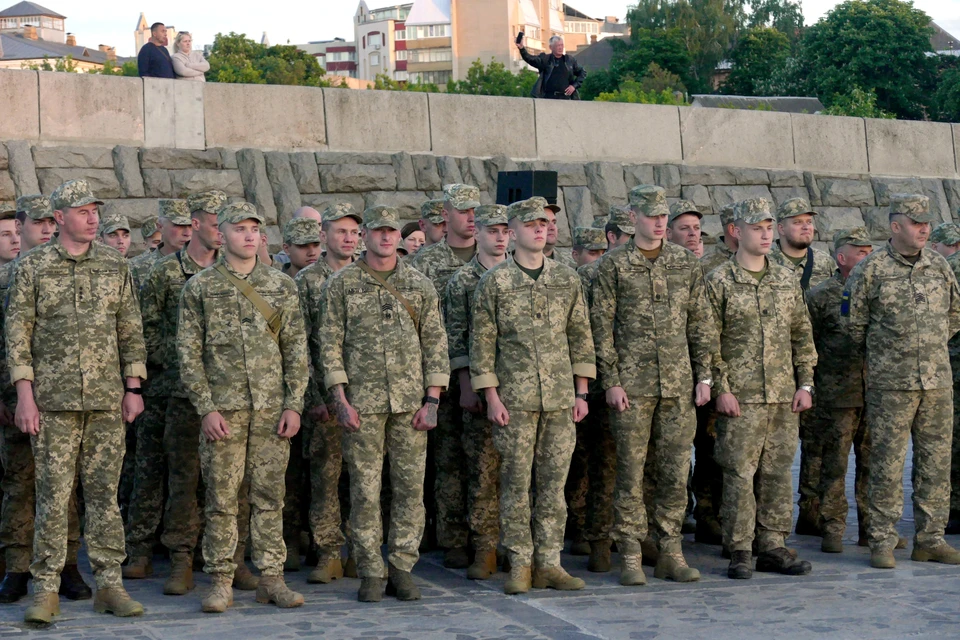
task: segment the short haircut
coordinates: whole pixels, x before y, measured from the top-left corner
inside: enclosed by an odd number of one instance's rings
[[[553,45],[557,42],[563,42],[563,37],[558,35],[555,35],[550,38],[548,42],[548,46],[552,46]]]
[[[22,211],[18,211],[15,215],[15,220],[19,221],[22,224],[24,224],[27,218],[27,216],[26,212]]]
[[[620,239],[625,233],[621,230],[619,226],[611,223],[607,223],[604,228],[605,234],[613,233],[616,239]]]
[[[161,22],[156,22],[151,25],[150,29],[151,33],[152,33],[161,28],[165,27],[165,24]]]

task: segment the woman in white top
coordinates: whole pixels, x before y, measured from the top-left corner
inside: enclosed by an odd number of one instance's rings
[[[189,32],[181,31],[176,37],[174,44],[174,53],[172,57],[173,67],[178,79],[182,79],[205,82],[205,73],[211,67],[200,51],[192,51],[192,36]]]

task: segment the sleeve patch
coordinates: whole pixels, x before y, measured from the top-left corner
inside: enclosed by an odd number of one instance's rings
[[[845,290],[842,294],[841,301],[840,312],[842,317],[849,317],[850,311],[850,294],[849,290]]]

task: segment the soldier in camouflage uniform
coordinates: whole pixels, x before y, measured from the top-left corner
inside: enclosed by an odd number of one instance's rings
[[[687,249],[692,252],[696,253],[702,245],[701,234],[701,221],[703,216],[694,202],[687,200],[679,200],[670,206],[670,212],[668,218],[666,239]]]
[[[531,586],[567,590],[583,589],[584,582],[567,574],[560,564],[565,514],[563,490],[576,440],[575,424],[587,416],[587,382],[597,376],[589,320],[580,282],[574,270],[543,255],[549,221],[544,198],[536,197],[511,204],[508,210],[510,233],[515,242],[514,256],[485,273],[475,292],[471,330],[470,361],[472,388],[484,391],[488,418],[494,425],[494,443],[501,456],[500,489],[500,525],[502,542],[509,555],[511,570],[504,589],[507,594],[525,593]],[[532,521],[530,499],[531,479],[536,467]]]
[[[255,600],[285,608],[302,606],[304,597],[285,586],[282,570],[286,552],[282,539],[283,478],[289,454],[290,438],[298,432],[307,382],[307,345],[295,284],[288,277],[260,263],[257,255],[262,217],[251,203],[239,202],[223,206],[216,216],[224,248],[216,263],[193,276],[182,289],[178,320],[177,339],[181,383],[201,420],[200,462],[205,484],[205,530],[203,539],[204,571],[212,576],[213,585],[201,604],[204,612],[223,612],[233,603],[232,584],[238,551],[238,493],[246,475],[250,484],[252,559],[261,573]]]
[[[800,576],[811,571],[810,563],[798,560],[784,545],[792,522],[790,469],[797,449],[798,431],[797,414],[812,407],[813,375],[817,357],[807,310],[795,276],[767,256],[773,241],[773,217],[766,199],[747,199],[736,206],[734,233],[740,246],[734,258],[715,269],[706,277],[706,289],[720,329],[721,359],[714,364],[715,378],[714,394],[718,414],[715,459],[723,470],[723,496],[721,511],[724,544],[731,554],[728,576],[734,579],[752,578],[752,545],[755,534],[758,551],[757,570]]]
[[[668,212],[663,188],[641,184],[629,193],[636,229],[635,241],[612,252],[603,258],[592,286],[591,317],[601,384],[605,391],[617,453],[614,535],[621,553],[621,585],[643,585],[646,581],[641,566],[641,543],[648,535],[646,499],[653,502],[653,532],[659,555],[655,572],[657,578],[686,582],[699,580],[699,572],[687,566],[681,551],[681,528],[687,502],[686,486],[695,431],[694,390],[698,406],[708,402],[712,381],[711,367],[719,352],[718,336],[704,290],[702,271],[693,254],[665,240]],[[656,448],[654,494],[648,495],[643,483],[648,444]]]
[[[911,560],[960,564],[960,553],[947,544],[943,536],[949,508],[949,482],[953,404],[952,383],[947,342],[960,328],[960,293],[955,276],[944,258],[925,246],[933,216],[926,195],[892,194],[890,200],[890,242],[861,262],[847,281],[840,312],[849,323],[853,343],[866,356],[866,420],[871,449],[867,489],[868,535],[871,552],[871,567],[894,568],[894,551],[898,538],[895,526],[903,511],[903,470],[910,436],[913,441],[913,500],[916,530]]]
[[[809,289],[830,278],[834,272],[835,262],[828,254],[811,246],[814,238],[814,218],[817,214],[812,209],[806,199],[798,197],[783,201],[777,209],[777,229],[780,236],[770,253],[770,260],[791,271],[800,283],[805,296]],[[821,446],[814,429],[815,412],[805,412],[800,417],[801,463],[799,478],[799,501],[800,511],[795,532],[799,535],[820,535],[819,493],[821,458]],[[805,273],[809,262],[812,262],[809,276]]]
[[[714,250],[700,259],[702,268],[705,276],[709,274],[713,269],[731,259],[738,249],[738,240],[733,236],[735,202],[724,206],[720,209],[719,217],[723,233],[714,245]]]
[[[156,532],[163,515],[163,484],[167,469],[164,457],[163,439],[171,389],[171,379],[162,375],[166,364],[159,360],[159,352],[154,351],[147,362],[149,381],[143,385],[144,411],[135,424],[136,434],[133,485],[130,501],[126,531],[127,564],[123,568],[123,577],[129,579],[143,579],[153,574],[152,558]],[[155,251],[142,254],[129,262],[138,292],[142,289],[152,269],[160,260],[181,250],[192,234],[192,222],[187,200],[161,198],[159,202],[161,227],[165,241]],[[147,309],[141,308],[141,313],[150,313]]]
[[[435,467],[436,533],[438,546],[445,549],[444,566],[451,568],[466,568],[469,564],[466,513],[466,479],[463,474],[462,415],[456,400],[460,395],[459,380],[455,377],[451,380],[448,392],[442,396],[438,414],[438,427],[430,436]],[[476,251],[474,209],[480,205],[478,188],[470,185],[453,184],[445,186],[442,214],[446,223],[446,237],[435,244],[424,247],[409,259],[408,264],[425,275],[434,283],[438,296],[443,296],[448,282],[456,271],[474,258]]]
[[[68,510],[79,465],[86,508],[85,540],[97,583],[94,610],[122,616],[142,615],[143,607],[131,599],[122,586],[120,567],[123,557],[123,528],[116,497],[124,449],[124,421],[131,422],[143,409],[139,386],[146,375],[146,359],[137,296],[127,262],[114,250],[95,242],[99,220],[97,200],[84,180],[64,182],[50,197],[60,236],[19,259],[14,283],[8,294],[5,333],[8,371],[17,391],[16,427],[31,436],[36,471],[36,513],[33,564],[34,604],[24,613],[27,622],[49,623],[59,611],[58,590],[67,550]]]
[[[444,199],[432,199],[423,203],[421,207],[421,216],[419,222],[420,229],[424,232],[425,237],[425,241],[421,248],[426,247],[439,242],[445,237],[446,231],[446,221],[443,214]]]
[[[159,218],[156,216],[149,216],[141,223],[141,234],[145,247],[145,252],[155,251],[163,241]]]
[[[0,202],[0,266],[13,261],[19,255],[21,245],[19,228],[16,219],[16,207],[14,203],[5,204]]]
[[[840,314],[844,284],[852,269],[872,251],[872,245],[865,229],[861,227],[836,232],[834,242],[835,256],[838,268],[833,276],[810,290],[806,298],[818,354],[818,365],[815,372],[817,395],[812,428],[821,444],[823,460],[820,477],[820,511],[823,536],[820,550],[830,553],[842,553],[848,506],[845,490],[845,484],[850,448],[854,446],[856,457],[855,493],[860,526],[865,525],[866,474],[869,462],[869,449],[863,417],[864,373],[863,353],[850,340],[850,333]]]
[[[558,239],[557,215],[561,213],[560,207],[555,204],[547,204],[544,208],[548,217],[547,238],[546,245],[544,249],[544,257],[557,261],[571,268],[575,269],[576,265],[573,259],[565,253],[555,251],[556,246]]]
[[[945,258],[948,258],[960,250],[960,226],[952,222],[946,222],[940,224],[931,231],[929,238],[930,248],[938,253]]]
[[[310,361],[310,380],[305,398],[303,456],[309,464],[310,482],[310,500],[308,519],[313,540],[317,547],[318,565],[308,576],[307,582],[324,584],[343,577],[344,573],[340,550],[345,541],[341,526],[341,508],[338,490],[342,469],[342,432],[326,406],[329,400],[318,371],[321,360],[320,339],[322,289],[328,278],[345,266],[353,262],[353,255],[359,240],[359,231],[362,218],[349,203],[333,203],[322,212],[321,238],[327,249],[316,263],[298,272],[296,278],[308,342]]]
[[[444,299],[445,319],[452,376],[459,380],[460,396],[454,400],[462,411],[463,428],[462,443],[467,483],[467,516],[475,557],[467,572],[468,579],[487,579],[497,571],[496,549],[499,535],[498,507],[499,456],[493,442],[493,427],[484,414],[482,401],[472,387],[469,376],[470,356],[469,352],[472,303],[477,284],[484,273],[505,260],[509,239],[507,224],[506,207],[502,205],[483,205],[476,208],[475,216],[477,252],[473,259],[457,271],[447,284]]]
[[[290,260],[282,266],[281,271],[292,278],[302,269],[317,262],[321,255],[320,228],[320,222],[312,218],[301,217],[292,219],[284,225],[283,234],[283,253],[287,255]]]
[[[3,466],[3,500],[0,518],[0,544],[5,556],[6,573],[0,587],[0,603],[13,603],[26,595],[33,545],[35,506],[35,464],[29,436],[18,429],[13,421],[18,398],[6,365],[6,343],[0,335],[0,401],[3,424],[0,428],[0,458]],[[53,211],[49,198],[40,194],[19,197],[14,208],[17,226],[21,234],[22,255],[49,241],[56,229]],[[60,594],[72,600],[91,598],[92,593],[79,574],[77,557],[80,544],[80,528],[75,490],[71,495],[68,509],[67,550],[64,569],[61,573]],[[5,300],[14,280],[19,259],[0,267],[0,299]],[[0,327],[4,321],[5,311],[0,304]]]
[[[102,219],[99,234],[100,241],[118,251],[122,257],[126,258],[130,245],[130,234],[131,228],[127,217],[122,215],[113,215]]]
[[[960,401],[955,400],[960,396],[960,336],[953,335],[948,342],[948,349],[953,377],[954,401],[954,415],[950,478],[951,484],[949,516],[945,531],[946,534],[960,534]],[[957,278],[960,279],[960,250],[950,255],[946,260]],[[953,236],[960,242],[960,234]]]
[[[421,595],[410,574],[419,557],[418,547],[424,530],[423,490],[427,442],[426,431],[436,427],[440,392],[449,382],[447,343],[435,287],[427,277],[396,258],[401,226],[399,211],[392,207],[374,206],[364,212],[363,238],[367,249],[362,258],[330,276],[323,290],[319,328],[320,352],[319,368],[333,403],[338,423],[344,428],[343,452],[350,472],[350,530],[361,582],[357,599],[368,603],[382,599],[383,563],[380,551],[382,536],[380,490],[385,450],[389,457],[392,494],[388,548],[389,574],[387,593],[403,600],[417,600]]]

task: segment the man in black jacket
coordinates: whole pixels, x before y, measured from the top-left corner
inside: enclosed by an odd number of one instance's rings
[[[527,64],[538,70],[539,78],[532,91],[532,96],[536,98],[559,99],[564,100],[579,99],[578,91],[586,76],[586,71],[581,67],[573,56],[564,54],[564,42],[561,36],[552,36],[549,41],[550,53],[544,53],[533,55],[527,52],[522,40],[516,43],[522,58]]]
[[[151,25],[151,38],[142,47],[138,54],[138,71],[140,77],[153,77],[175,79],[175,75],[170,54],[166,48],[168,41],[167,31],[164,24],[158,22]]]

